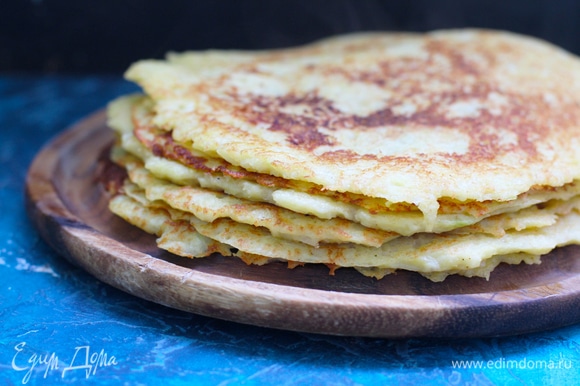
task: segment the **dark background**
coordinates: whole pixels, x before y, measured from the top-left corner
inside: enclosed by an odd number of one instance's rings
[[[303,1],[281,0],[216,0],[210,1],[154,0],[0,0],[0,73],[28,72],[41,73],[122,73],[130,63],[138,59],[160,57],[168,50],[180,51],[190,49],[225,48],[260,49],[296,45],[329,35],[354,31],[384,30],[423,31],[442,28],[477,27],[509,30],[543,38],[580,55],[580,1],[568,0],[408,0],[313,0]]]

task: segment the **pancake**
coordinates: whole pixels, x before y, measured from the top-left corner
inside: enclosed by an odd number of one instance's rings
[[[192,244],[195,248],[206,247],[195,254],[173,249],[174,253],[192,257],[204,256],[217,250],[225,256],[245,256],[251,263],[255,260],[260,264],[272,261],[285,261],[292,265],[310,263],[324,264],[334,267],[354,267],[366,275],[382,278],[386,274],[402,269],[418,272],[434,281],[440,281],[450,274],[489,277],[490,272],[501,262],[518,263],[525,261],[529,263],[539,263],[539,256],[559,246],[580,242],[580,198],[569,202],[554,201],[542,209],[544,213],[552,215],[552,219],[541,226],[536,223],[529,227],[517,222],[518,218],[534,217],[535,207],[522,210],[521,216],[505,217],[510,215],[499,215],[485,221],[496,222],[495,227],[502,227],[503,235],[497,236],[482,232],[440,234],[426,233],[392,239],[378,248],[369,247],[347,243],[335,244],[322,244],[317,247],[273,236],[267,229],[240,223],[224,218],[209,222],[201,220],[190,213],[177,210],[161,202],[148,200],[143,190],[127,181],[122,195],[117,195],[111,202],[111,209],[131,223],[144,229],[143,224],[147,224],[147,231],[161,236],[158,245],[163,248],[165,240],[195,240]],[[154,221],[148,220],[159,217]]]
[[[498,264],[540,263],[540,256],[560,246],[580,243],[580,157],[575,150],[580,141],[580,60],[544,41],[504,32],[480,30],[453,30],[422,34],[372,33],[334,37],[297,48],[257,52],[215,51],[169,54],[165,60],[143,60],[132,65],[125,76],[140,85],[146,94],[121,97],[109,104],[109,125],[119,136],[111,158],[125,169],[128,177],[121,189],[113,193],[109,209],[129,222],[158,237],[158,247],[184,257],[207,257],[214,253],[237,257],[253,265],[283,260],[290,267],[305,264],[325,264],[331,268],[348,267],[378,279],[398,270],[411,270],[437,282],[452,274],[487,277]]]
[[[574,181],[561,187],[536,187],[510,201],[462,202],[448,199],[442,200],[435,220],[430,225],[420,211],[412,205],[389,205],[382,199],[382,208],[375,198],[349,194],[334,194],[307,183],[279,178],[246,171],[217,158],[212,158],[206,155],[179,145],[179,150],[166,151],[160,149],[160,142],[168,141],[167,136],[158,134],[146,117],[152,114],[147,108],[151,101],[138,95],[122,97],[111,103],[109,125],[121,135],[121,146],[144,162],[145,166],[155,177],[185,186],[199,186],[248,200],[267,203],[299,213],[326,219],[342,218],[372,228],[407,236],[425,231],[443,232],[474,224],[485,218],[501,213],[514,211],[554,199],[569,199],[580,194],[580,183]]]
[[[316,184],[329,191],[354,193],[398,203],[414,203],[433,223],[442,197],[463,201],[511,201],[534,186],[561,186],[580,177],[580,156],[576,150],[580,140],[580,64],[575,57],[542,41],[505,32],[462,30],[417,34],[357,34],[332,38],[300,48],[246,54],[238,61],[236,52],[223,52],[172,54],[164,61],[141,61],[132,66],[125,75],[140,85],[155,102],[155,125],[170,132],[176,141],[250,171]],[[216,57],[233,62],[221,68],[207,69]]]

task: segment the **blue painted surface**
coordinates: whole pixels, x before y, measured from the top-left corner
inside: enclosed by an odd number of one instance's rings
[[[251,385],[269,384],[280,385],[310,384],[323,385],[416,384],[534,385],[549,384],[577,384],[580,377],[580,325],[517,337],[445,341],[437,340],[390,340],[324,336],[264,329],[188,314],[136,298],[102,283],[63,260],[40,239],[26,216],[23,195],[25,174],[30,163],[41,146],[67,127],[103,106],[114,97],[137,89],[119,78],[93,77],[0,77],[0,383],[41,385],[64,384],[109,384],[113,385],[168,384]],[[464,369],[453,365],[460,361],[478,361],[468,363],[481,368]]]

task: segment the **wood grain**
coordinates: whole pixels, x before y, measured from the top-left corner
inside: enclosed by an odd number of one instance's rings
[[[136,296],[168,306],[194,313],[238,322],[273,328],[325,334],[394,338],[417,337],[477,337],[510,335],[555,328],[580,322],[580,247],[574,246],[558,249],[544,258],[541,265],[499,266],[489,281],[452,276],[442,283],[433,283],[414,273],[401,272],[378,281],[361,275],[350,269],[340,269],[331,277],[327,268],[313,265],[290,270],[282,263],[263,266],[248,266],[236,259],[219,256],[193,260],[175,256],[156,248],[153,237],[133,227],[111,214],[107,208],[107,197],[99,181],[105,164],[102,160],[114,136],[105,123],[105,114],[101,110],[64,132],[41,150],[30,167],[26,184],[27,209],[42,238],[64,257],[104,282]]]

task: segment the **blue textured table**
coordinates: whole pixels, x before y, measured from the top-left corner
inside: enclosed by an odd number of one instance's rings
[[[388,340],[325,336],[273,330],[233,323],[185,313],[136,298],[100,282],[68,263],[42,241],[28,220],[24,205],[24,182],[28,166],[42,145],[67,127],[105,105],[111,98],[137,89],[119,78],[105,77],[0,77],[0,319],[0,384],[57,384],[158,384],[163,381],[173,384],[268,384],[343,384],[348,385],[398,383],[538,385],[543,384],[577,384],[580,377],[580,325],[517,337],[464,340]]]

